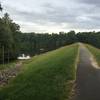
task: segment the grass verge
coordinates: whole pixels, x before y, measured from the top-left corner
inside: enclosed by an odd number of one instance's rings
[[[98,49],[90,45],[85,44],[87,45],[86,46],[89,50],[94,56],[99,65],[100,65],[100,49]]]

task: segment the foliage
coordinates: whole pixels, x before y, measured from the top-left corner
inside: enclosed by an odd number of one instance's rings
[[[77,38],[77,41],[90,44],[98,48],[100,48],[100,32],[80,32],[76,34]]]
[[[8,14],[6,13],[5,12],[4,17],[3,16],[0,20],[0,62],[2,62],[2,54],[4,57],[4,60],[8,61],[6,60],[11,59],[17,58],[16,57],[16,50],[15,46],[17,42],[16,40],[15,42],[15,37],[14,37],[17,31],[18,31],[18,27],[17,29],[18,25],[14,23],[12,23],[14,22],[10,19]],[[3,54],[4,51],[4,55]],[[4,50],[3,49],[4,47]],[[8,56],[9,55],[11,56]]]
[[[4,10],[3,9],[1,3],[0,6],[0,11]]]

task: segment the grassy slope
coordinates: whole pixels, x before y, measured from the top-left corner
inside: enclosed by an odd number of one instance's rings
[[[88,45],[86,45],[87,47],[91,52],[94,56],[99,65],[100,65],[100,49],[98,49],[92,46]]]
[[[78,45],[74,44],[74,45],[69,46],[50,52],[47,53],[33,58],[33,61],[28,64],[25,65],[23,69],[23,72],[14,79],[9,85],[4,88],[0,89],[0,100],[66,100],[64,99],[68,98],[69,94],[70,93],[72,88],[72,84],[71,81],[75,79],[75,63],[77,55],[78,49]]]

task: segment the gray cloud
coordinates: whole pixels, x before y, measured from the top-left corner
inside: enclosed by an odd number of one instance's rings
[[[100,2],[99,0],[75,0],[61,0],[42,0],[44,1],[38,0],[40,1],[32,0],[25,0],[27,1],[21,0],[17,0],[19,1],[13,0],[7,1],[5,0],[3,3],[5,11],[7,11],[10,15],[13,20],[17,22],[21,25],[21,29],[24,31],[35,31],[40,32],[45,31],[54,31],[58,29],[59,31],[62,30],[66,31],[72,29],[78,30],[77,29],[81,31],[82,29],[86,30],[99,29],[100,27],[99,21],[100,19],[100,12],[99,14],[100,9],[99,6],[97,6]],[[14,5],[12,4],[15,3]]]
[[[78,0],[79,2],[83,2],[87,4],[100,5],[100,0]]]

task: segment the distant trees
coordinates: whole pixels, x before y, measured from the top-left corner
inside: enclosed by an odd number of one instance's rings
[[[80,42],[87,43],[92,45],[98,48],[100,48],[100,32],[80,32],[76,34],[77,40]]]
[[[20,35],[20,42],[19,44],[21,45],[20,52],[23,53],[29,54],[33,56],[33,55],[38,54],[52,50],[59,48],[59,47],[74,43],[77,41],[75,34],[76,33],[72,31],[72,32],[67,33],[69,34],[62,32],[61,32],[58,34],[53,34],[55,33],[49,34],[48,33],[44,34],[40,33],[42,34],[35,33],[37,34],[33,33],[25,33]]]

